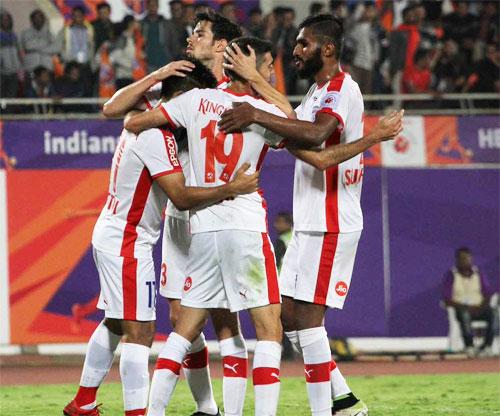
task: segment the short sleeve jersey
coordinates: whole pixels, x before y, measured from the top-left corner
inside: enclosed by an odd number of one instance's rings
[[[254,124],[240,132],[226,134],[218,130],[217,124],[222,113],[238,102],[248,102],[255,107],[285,118],[284,113],[275,106],[248,95],[239,95],[229,90],[209,89],[193,89],[160,106],[168,122],[173,128],[186,127],[188,134],[190,165],[190,186],[210,187],[222,185],[230,181],[238,169],[247,161],[251,164],[248,174],[260,169],[269,146],[274,143],[264,137],[265,131],[262,127]],[[234,229],[263,232],[267,230],[265,202],[259,191],[251,194],[239,196],[231,201],[224,201],[206,208],[191,211],[190,220],[191,232],[196,233],[229,229]]]
[[[363,221],[360,200],[364,168],[362,153],[338,165],[322,171],[300,160],[296,160],[294,180],[294,197],[293,201],[294,229],[298,231],[343,233],[363,230]],[[322,144],[322,148],[343,143],[348,143],[363,137],[363,113],[364,109],[362,96],[357,83],[346,73],[340,72],[328,82],[321,86],[314,84],[296,109],[297,119],[314,122],[318,113],[325,113],[337,118],[339,122],[338,126],[332,135]]]
[[[143,132],[137,136],[127,131],[123,130],[113,157],[107,201],[98,219],[93,231],[92,242],[97,249],[118,256],[138,258],[151,258],[152,249],[160,234],[162,214],[168,198],[154,179],[164,175],[183,172],[177,156],[177,147],[173,135],[168,131],[157,129],[151,129]]]

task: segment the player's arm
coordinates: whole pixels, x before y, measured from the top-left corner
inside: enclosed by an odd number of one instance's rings
[[[325,140],[331,136],[336,129],[339,123],[337,117],[324,113],[318,113],[314,122],[283,118],[258,109],[247,103],[239,103],[234,105],[233,109],[226,110],[221,116],[219,123],[219,129],[225,132],[230,133],[244,128],[254,123],[258,124],[280,136],[286,138],[289,143],[305,147],[313,147],[321,145]]]
[[[167,120],[161,106],[159,106],[149,111],[127,115],[124,121],[124,128],[133,133],[138,134],[143,131],[152,128],[161,126],[166,124]]]
[[[337,165],[365,151],[374,145],[383,141],[394,139],[402,130],[402,124],[403,110],[392,113],[381,118],[373,129],[365,136],[353,142],[331,146],[324,149],[302,149],[288,145],[286,147],[293,155],[320,170],[325,170],[330,167]]]
[[[184,77],[186,72],[190,72],[194,68],[194,64],[188,61],[181,60],[170,63],[139,80],[117,91],[103,106],[103,112],[104,116],[109,118],[118,117],[122,117],[131,109],[136,108],[144,110],[145,108],[142,104],[143,95],[153,86],[157,83],[171,76],[179,76]]]
[[[187,210],[195,208],[214,204],[226,199],[235,198],[236,196],[251,193],[257,191],[259,186],[258,180],[260,175],[258,171],[250,175],[244,173],[250,167],[250,163],[244,163],[237,171],[233,180],[225,185],[210,188],[185,186],[185,178],[182,172],[167,175],[158,177],[156,180],[162,189],[167,195],[178,210]]]
[[[282,111],[290,118],[295,119],[296,117],[295,112],[285,95],[284,95],[271,86],[258,71],[256,67],[256,54],[252,47],[248,45],[249,55],[245,55],[236,43],[231,46],[227,46],[224,57],[227,62],[223,64],[224,68],[232,70],[249,82],[254,90],[266,101],[277,106]]]

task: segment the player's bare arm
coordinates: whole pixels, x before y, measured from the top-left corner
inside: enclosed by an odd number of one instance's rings
[[[237,171],[233,180],[224,185],[210,188],[202,187],[190,187],[185,186],[185,178],[183,173],[176,173],[159,177],[156,180],[162,189],[177,208],[182,211],[214,204],[226,199],[234,198],[240,195],[256,192],[259,187],[259,171],[249,175],[244,173],[250,168],[250,163],[244,163]]]
[[[275,105],[281,110],[290,118],[295,119],[296,115],[294,110],[285,95],[284,95],[271,86],[257,69],[256,64],[256,55],[254,49],[248,45],[247,47],[251,55],[245,55],[237,44],[235,43],[227,47],[224,55],[225,61],[223,65],[225,69],[229,69],[234,71],[243,78],[250,82],[253,89],[263,98],[268,102]]]
[[[220,130],[229,133],[242,129],[254,123],[258,124],[280,136],[286,137],[289,142],[299,146],[310,147],[319,146],[328,138],[333,134],[338,125],[338,119],[330,115],[322,113],[317,114],[316,120],[312,122],[293,119],[288,119],[274,115],[258,109],[247,103],[241,103],[233,108],[224,112],[219,123]]]
[[[124,121],[124,128],[133,133],[138,134],[143,131],[152,128],[158,127],[166,124],[165,116],[160,106],[149,111],[140,113],[128,114]]]
[[[400,134],[403,128],[403,118],[404,110],[397,112],[393,112],[381,118],[373,129],[365,136],[355,141],[348,143],[331,146],[324,149],[300,149],[291,145],[285,146],[293,155],[320,170],[325,170],[330,167],[337,165],[365,151],[375,144],[393,139]]]
[[[139,80],[117,91],[103,106],[103,113],[105,117],[111,118],[122,117],[131,109],[136,108],[142,110],[146,110],[145,105],[142,101],[142,96],[153,86],[157,83],[171,76],[186,76],[185,72],[191,72],[195,65],[187,60],[182,60],[170,63]]]

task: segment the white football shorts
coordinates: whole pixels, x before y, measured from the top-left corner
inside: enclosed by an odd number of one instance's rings
[[[300,232],[294,232],[283,260],[280,276],[280,287],[283,295],[299,300],[315,304],[324,305],[334,308],[342,309],[350,286],[356,253],[361,231],[348,233]]]
[[[175,217],[165,216],[162,245],[162,260],[160,278],[160,287],[159,292],[161,296],[171,299],[181,299],[185,280],[188,275],[186,271],[191,237],[189,226],[189,220],[185,220]]]
[[[183,286],[183,294],[181,304],[189,307],[200,308],[225,308],[235,312],[281,302],[274,251],[267,233],[239,230],[222,230],[218,231],[193,234],[189,252],[188,273]]]
[[[152,258],[134,258],[115,256],[93,248],[94,261],[98,270],[101,290],[97,307],[104,310],[106,318],[139,321],[154,321],[156,317],[156,296],[154,264]]]

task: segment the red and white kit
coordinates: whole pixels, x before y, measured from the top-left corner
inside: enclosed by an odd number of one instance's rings
[[[342,308],[349,289],[357,246],[363,225],[363,220],[360,202],[363,172],[363,155],[358,155],[323,172],[298,159],[295,166],[293,211],[294,223],[294,234],[284,258],[281,274],[282,294],[296,299],[337,308]],[[363,137],[363,99],[357,83],[346,73],[341,72],[322,86],[314,84],[295,111],[299,120],[314,121],[318,113],[325,113],[337,118],[339,122],[338,128],[321,146],[326,147],[342,143],[348,143]]]
[[[159,237],[162,217],[168,198],[154,179],[164,175],[183,172],[177,156],[177,146],[173,136],[170,132],[158,129],[150,129],[137,136],[124,130],[113,157],[107,201],[95,225],[92,240],[94,255],[100,278],[101,290],[98,307],[104,310],[106,317],[129,320],[149,321],[155,319],[155,276],[151,250]]]
[[[231,201],[224,201],[206,208],[191,211],[190,224],[192,236],[186,277],[183,287],[182,304],[193,307],[206,308],[227,308],[236,311],[280,302],[280,298],[274,254],[267,232],[265,201],[259,192],[240,196]],[[243,163],[250,162],[249,174],[260,169],[268,147],[262,126],[253,125],[241,132],[227,135],[217,130],[217,123],[222,113],[236,102],[247,102],[270,113],[285,116],[277,107],[248,95],[237,95],[228,90],[194,89],[160,106],[167,120],[174,128],[185,127],[188,131],[190,164],[189,185],[207,187],[218,186],[228,182]]]

